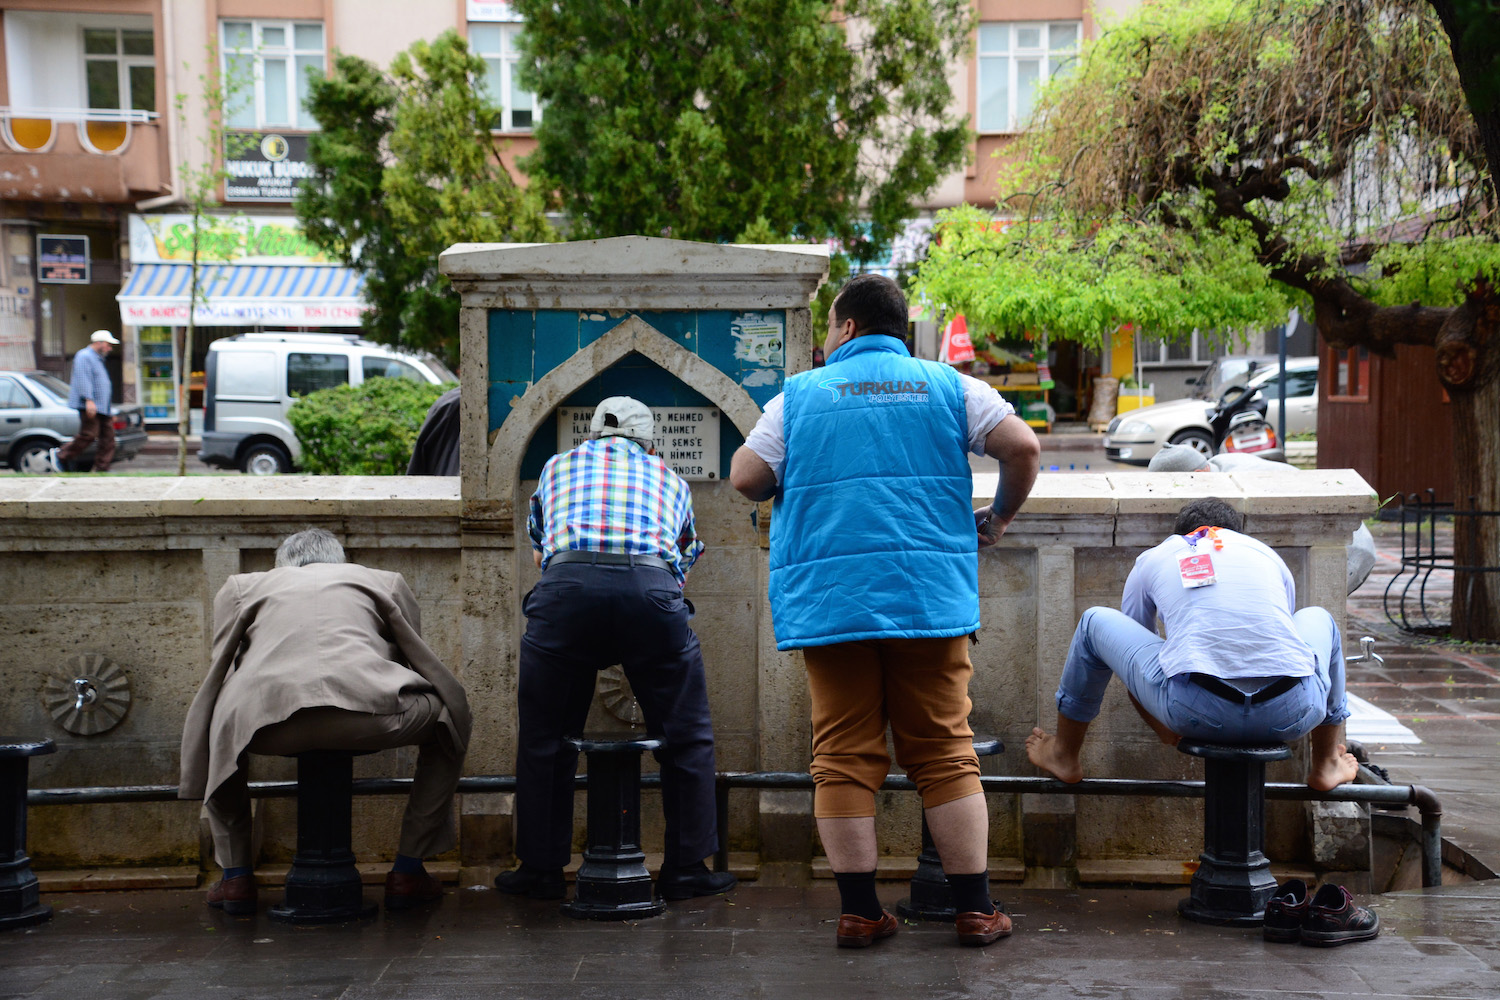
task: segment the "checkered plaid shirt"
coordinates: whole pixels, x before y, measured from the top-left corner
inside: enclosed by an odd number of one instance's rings
[[[611,552],[656,556],[669,563],[680,584],[705,546],[697,537],[689,486],[661,460],[620,435],[587,441],[572,450],[547,460],[536,491],[531,498],[528,531],[533,547],[543,553],[543,569],[554,552],[572,550]]]

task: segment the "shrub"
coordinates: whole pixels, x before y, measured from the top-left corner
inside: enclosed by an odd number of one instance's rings
[[[431,404],[452,385],[433,385],[402,378],[369,377],[359,386],[344,385],[314,392],[297,400],[290,408],[287,416],[302,446],[301,468],[308,473],[328,475],[404,475],[419,429]]]

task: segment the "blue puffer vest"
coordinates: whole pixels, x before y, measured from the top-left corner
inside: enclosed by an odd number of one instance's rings
[[[899,338],[866,334],[842,345],[823,367],[788,378],[784,389],[786,454],[781,490],[774,504],[770,544],[770,592],[775,633],[780,650],[876,638],[951,637],[971,633],[979,627],[976,539],[971,503],[972,484],[967,455],[967,422],[961,382],[949,366],[912,358]]]

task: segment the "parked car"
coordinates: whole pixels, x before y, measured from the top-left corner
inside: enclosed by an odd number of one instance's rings
[[[77,434],[80,422],[78,411],[67,406],[70,385],[50,373],[31,370],[0,370],[0,458],[13,470],[23,473],[45,473],[53,471],[48,455],[51,450],[65,444]],[[116,461],[133,459],[147,441],[141,408],[133,405],[111,407],[116,438]],[[91,466],[96,447],[92,445],[69,467],[74,471],[87,471]]]
[[[204,418],[199,459],[210,466],[236,468],[248,474],[265,475],[290,472],[301,457],[301,446],[286,416],[291,406],[302,394],[346,384],[357,385],[371,377],[396,377],[437,384],[458,379],[434,358],[407,353],[347,334],[268,332],[240,334],[210,342],[205,369]]]
[[[1210,398],[1192,397],[1127,411],[1115,417],[1108,425],[1104,441],[1107,458],[1123,463],[1146,466],[1159,449],[1169,444],[1189,444],[1206,457],[1214,455],[1214,437],[1207,418],[1216,401]],[[1288,358],[1286,377],[1287,434],[1316,431],[1318,359],[1314,357]],[[1273,428],[1278,426],[1280,367],[1273,362],[1263,369],[1258,368],[1247,384],[1258,388],[1268,402],[1267,421]]]

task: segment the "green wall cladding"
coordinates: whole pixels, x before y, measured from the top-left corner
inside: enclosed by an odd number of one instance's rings
[[[492,309],[489,313],[489,430],[495,431],[511,411],[511,401],[522,396],[534,383],[632,315],[729,376],[762,407],[781,390],[785,373],[785,311],[680,310],[674,311],[523,310]],[[709,406],[713,403],[644,356],[630,353],[570,394],[561,406],[590,406],[611,395],[629,395],[651,406]],[[549,416],[533,435],[522,463],[521,478],[535,478],[556,447],[556,419]],[[729,420],[721,419],[720,477],[727,475],[731,456],[744,439]]]

